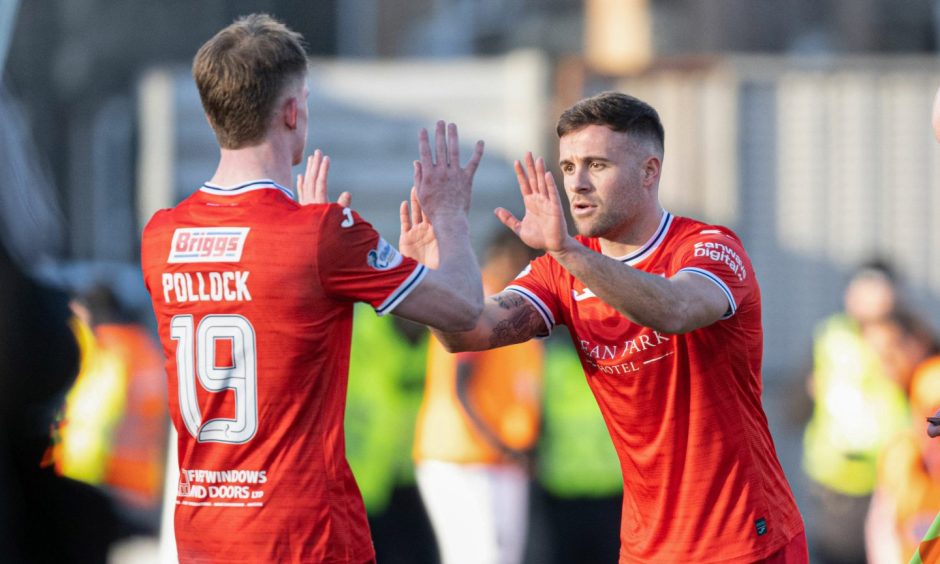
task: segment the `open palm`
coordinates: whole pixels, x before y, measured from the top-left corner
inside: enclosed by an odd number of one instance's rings
[[[414,259],[428,267],[436,269],[439,265],[439,256],[437,240],[432,225],[423,210],[418,200],[416,188],[412,187],[410,198],[410,211],[409,202],[403,201],[400,207],[400,213],[401,229],[399,243],[399,249],[402,254]]]
[[[557,187],[550,172],[546,172],[543,158],[533,159],[531,153],[526,153],[525,166],[517,160],[514,165],[525,209],[525,216],[520,220],[504,208],[497,208],[496,214],[500,221],[517,234],[526,245],[537,250],[552,251],[561,250],[568,236],[567,226]]]

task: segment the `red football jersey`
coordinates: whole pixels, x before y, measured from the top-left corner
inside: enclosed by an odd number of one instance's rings
[[[728,297],[728,312],[720,321],[683,335],[664,334],[631,322],[597,297],[548,255],[538,258],[508,289],[524,295],[541,312],[549,329],[557,323],[568,326],[589,383],[598,402],[620,459],[624,480],[621,532],[621,562],[752,562],[776,552],[803,529],[802,520],[778,460],[761,403],[762,328],[760,291],[750,262],[737,236],[727,229],[664,213],[658,231],[640,250],[618,260],[650,274],[671,277],[682,270],[704,277],[716,284]],[[598,239],[579,237],[579,242],[600,253]]]
[[[206,185],[174,208],[157,212],[143,231],[142,269],[153,306],[166,359],[171,415],[179,436],[178,449],[180,473],[176,504],[175,531],[181,562],[366,562],[375,556],[362,500],[345,457],[343,426],[354,301],[366,301],[381,314],[390,312],[425,276],[425,267],[401,255],[353,211],[335,204],[300,206],[287,190],[267,180],[227,189]]]

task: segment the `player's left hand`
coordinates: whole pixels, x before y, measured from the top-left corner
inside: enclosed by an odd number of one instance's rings
[[[297,175],[297,191],[299,203],[303,205],[329,203],[328,186],[327,180],[330,161],[329,157],[324,155],[318,148],[312,155],[308,156],[305,174]],[[337,203],[344,207],[349,207],[351,203],[351,193],[343,191],[337,199]]]
[[[430,220],[424,212],[418,200],[416,188],[412,187],[410,194],[410,210],[408,201],[402,201],[400,208],[400,217],[401,227],[399,243],[399,250],[403,255],[414,259],[430,268],[435,269],[439,267],[439,254],[437,240]]]
[[[477,142],[470,158],[465,167],[461,166],[458,132],[456,124],[437,121],[434,138],[434,150],[432,151],[428,131],[422,128],[419,132],[419,158],[415,167],[415,186],[425,214],[435,220],[444,217],[462,216],[466,218],[469,213],[473,178],[482,157],[484,145],[482,140]],[[445,229],[449,226],[441,224],[440,229]]]
[[[515,161],[514,167],[525,207],[525,214],[522,220],[517,219],[512,213],[503,208],[497,208],[495,212],[500,221],[514,232],[525,244],[534,249],[550,252],[562,250],[569,237],[559,193],[551,172],[545,170],[544,160],[540,157],[534,161],[531,153],[526,153],[524,166],[520,161]]]

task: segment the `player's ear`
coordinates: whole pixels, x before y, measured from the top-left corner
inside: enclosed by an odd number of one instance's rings
[[[293,130],[297,128],[298,122],[299,102],[297,98],[293,96],[288,96],[283,103],[281,115],[282,114],[284,122],[288,129]]]
[[[660,177],[661,169],[661,160],[656,156],[651,155],[644,161],[643,168],[644,175],[643,180],[645,186],[653,186]]]

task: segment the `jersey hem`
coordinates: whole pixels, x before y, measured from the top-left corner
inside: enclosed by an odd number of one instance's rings
[[[729,309],[720,319],[724,320],[732,317],[735,313],[737,308],[735,300],[731,291],[724,281],[715,275],[708,271],[697,267],[687,267],[679,270],[678,272],[687,272],[695,274],[705,278],[713,282],[725,295],[728,301]]]
[[[546,338],[550,336],[555,325],[554,319],[550,309],[536,295],[526,288],[518,285],[510,285],[505,288],[505,290],[514,292],[520,295],[529,301],[536,309],[545,322],[547,333],[536,335],[539,338]]]
[[[381,317],[390,313],[414,290],[427,274],[428,270],[426,266],[418,264],[414,271],[390,294],[382,304],[375,308],[377,315]]]

